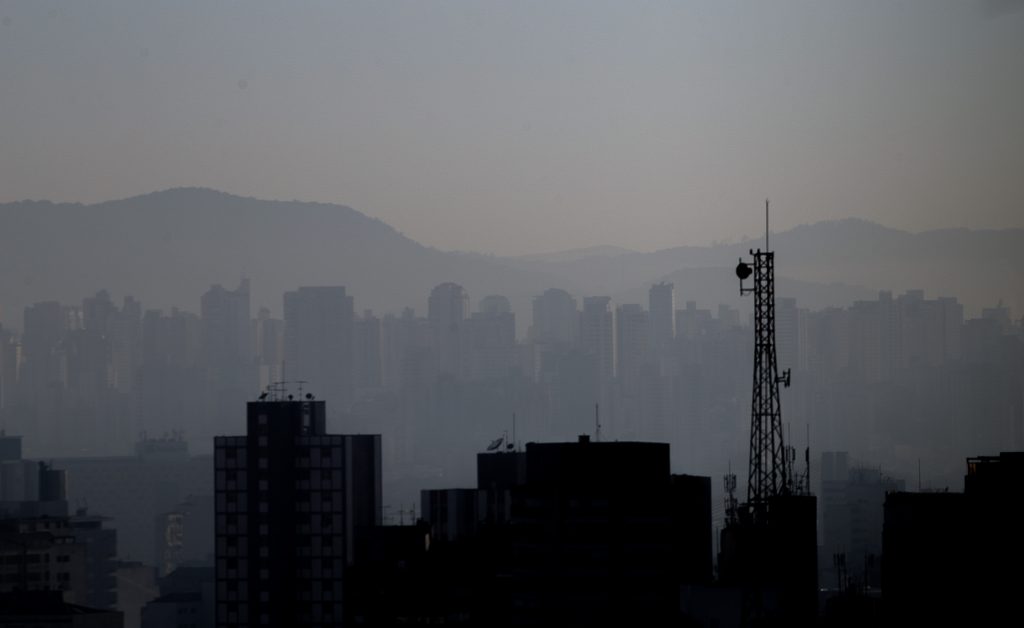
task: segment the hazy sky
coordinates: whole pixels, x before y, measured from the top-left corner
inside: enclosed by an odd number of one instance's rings
[[[379,218],[427,245],[504,254],[546,251],[608,243],[644,250],[759,234],[763,197],[773,198],[775,227],[856,215],[901,228],[1024,226],[1024,2],[975,0],[754,2],[485,2],[314,2],[178,0],[3,1],[0,8],[0,202],[27,198],[95,202],[177,186],[206,186],[248,196],[338,202]]]

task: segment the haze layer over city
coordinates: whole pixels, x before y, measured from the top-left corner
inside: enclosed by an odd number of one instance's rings
[[[736,264],[773,250],[773,328],[784,435],[815,494],[838,466],[876,474],[885,490],[961,491],[967,458],[1024,449],[1024,85],[1024,4],[1008,1],[872,3],[312,2],[109,2],[9,2],[0,11],[0,430],[21,439],[18,456],[67,471],[67,505],[113,519],[119,560],[149,565],[165,578],[179,565],[212,561],[214,439],[247,431],[247,404],[270,396],[325,401],[325,434],[378,435],[382,523],[399,526],[422,519],[426,491],[477,485],[479,452],[582,441],[668,443],[671,473],[710,477],[711,521],[717,533],[731,517],[720,477],[736,473],[746,494],[758,313]],[[209,510],[210,524],[168,558],[153,517]],[[155,460],[131,491],[109,488],[132,464]]]

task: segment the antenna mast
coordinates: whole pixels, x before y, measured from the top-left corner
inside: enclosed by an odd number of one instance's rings
[[[754,293],[755,343],[747,503],[755,506],[764,503],[769,497],[793,493],[790,456],[785,446],[780,404],[779,385],[790,386],[791,375],[788,369],[779,375],[777,360],[775,326],[774,254],[769,248],[769,202],[766,198],[765,208],[766,230],[766,251],[752,250],[753,268],[741,259],[736,269],[742,295]],[[745,287],[742,282],[753,274],[753,287]]]

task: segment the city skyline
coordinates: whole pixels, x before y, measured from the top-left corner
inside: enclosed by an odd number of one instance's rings
[[[0,627],[211,628],[437,625],[739,628],[1013,624],[1024,579],[1020,511],[1024,477],[1024,0],[777,0],[648,0],[351,0],[7,1],[0,6],[0,545]]]

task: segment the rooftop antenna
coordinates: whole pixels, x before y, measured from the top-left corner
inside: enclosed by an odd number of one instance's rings
[[[766,198],[765,203],[765,208],[766,230],[766,251],[770,251],[769,238],[769,199]]]
[[[512,442],[508,448],[515,451],[517,447],[516,432],[516,414],[514,411],[512,414]]]
[[[810,495],[811,493],[811,483],[810,460],[810,426],[808,422],[806,425],[806,437],[805,460],[805,475],[806,489],[805,494]]]
[[[726,523],[731,524],[736,522],[737,518],[738,501],[735,495],[737,484],[737,480],[736,476],[731,470],[731,459],[728,464],[728,469],[727,473],[724,477],[724,488],[726,494],[724,500]]]
[[[599,418],[599,404],[595,404],[595,441],[600,443],[601,437],[601,426]]]
[[[761,508],[769,497],[792,492],[789,453],[786,447],[781,412],[779,383],[788,388],[792,380],[789,369],[779,374],[776,349],[774,265],[774,253],[769,250],[749,250],[753,264],[740,260],[735,272],[740,281],[740,294],[754,294],[755,341],[750,443],[750,460],[747,491],[747,503]],[[766,225],[766,249],[769,245],[769,200],[765,199]],[[743,282],[752,277],[753,286],[747,288]]]

